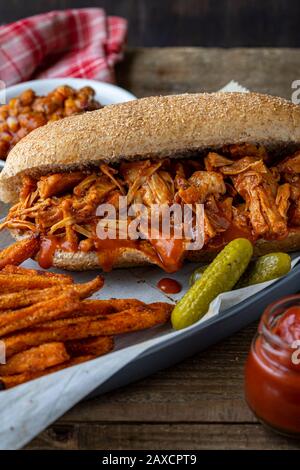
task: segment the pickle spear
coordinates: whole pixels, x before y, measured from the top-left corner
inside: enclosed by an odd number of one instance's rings
[[[251,262],[249,266],[237,284],[235,288],[240,288],[260,283],[278,278],[286,274],[290,271],[291,267],[291,259],[289,255],[281,252],[272,253],[262,256],[252,263]]]
[[[224,248],[207,268],[201,277],[194,284],[176,305],[172,313],[171,318],[172,326],[178,330],[187,327],[196,322],[207,313],[210,304],[220,293],[228,291],[232,289],[246,269],[250,261],[253,254],[253,248],[250,241],[244,238],[240,238],[232,241]]]
[[[189,286],[192,286],[197,280],[201,278],[205,270],[207,269],[208,265],[205,265],[201,266],[194,271],[190,277],[189,282]]]

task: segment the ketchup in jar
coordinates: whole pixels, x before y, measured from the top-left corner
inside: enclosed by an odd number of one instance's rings
[[[300,295],[294,295],[282,299],[270,305],[263,314],[257,333],[253,340],[246,364],[245,373],[245,394],[248,405],[260,421],[277,431],[286,434],[300,437]]]

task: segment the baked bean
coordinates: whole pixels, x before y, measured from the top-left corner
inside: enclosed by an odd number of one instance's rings
[[[9,131],[9,127],[6,121],[2,122],[0,124],[0,133],[2,132],[6,132]]]
[[[65,106],[65,114],[66,116],[70,116],[70,115],[78,113],[79,110],[73,98],[72,99],[71,97],[66,99],[64,104]]]
[[[0,107],[0,122],[5,121],[9,115],[9,110],[8,105],[4,105]]]
[[[58,106],[55,102],[50,99],[45,97],[46,98],[42,97],[44,98],[40,98],[36,99],[32,107],[34,111],[35,111],[46,114],[46,115],[51,114],[56,110]]]
[[[19,129],[19,123],[17,117],[9,116],[7,119],[7,125],[10,131],[14,133],[15,132]]]
[[[16,139],[15,143],[16,143],[28,134],[28,130],[24,127],[21,127],[17,132],[15,135],[16,137]]]
[[[17,109],[19,106],[20,102],[19,98],[12,98],[9,102],[8,106],[10,110],[11,109]]]
[[[4,141],[0,140],[0,158],[5,159],[6,156],[10,146],[9,143]]]
[[[19,117],[19,119],[20,125],[25,128],[29,131],[33,130],[46,124],[47,120],[43,113],[34,111],[30,112],[32,113],[22,114]]]
[[[64,98],[63,94],[60,93],[55,91],[56,92],[51,93],[51,97],[50,95],[52,101],[57,104],[58,107],[62,107],[64,102]]]
[[[84,87],[83,87],[79,90],[78,94],[84,94],[93,98],[95,96],[95,92],[94,89],[88,86]]]
[[[22,106],[19,111],[19,114],[23,113],[22,114],[30,113],[32,111],[32,107],[30,106]]]
[[[57,111],[51,114],[48,118],[50,121],[55,121],[59,120],[63,117],[64,117],[63,111],[62,113],[60,110]]]
[[[69,98],[67,97],[73,96],[73,95],[75,91],[72,87],[65,85],[63,86],[61,86],[56,89],[57,91],[58,92],[64,96],[64,98]]]
[[[22,105],[26,106],[32,104],[35,98],[35,94],[33,90],[29,89],[27,90],[25,90],[20,96],[20,100]]]
[[[5,159],[8,153],[15,144],[23,137],[36,128],[46,124],[49,121],[55,121],[71,115],[87,111],[98,109],[102,107],[94,98],[96,92],[90,87],[84,87],[79,90],[76,90],[69,86],[65,85],[56,88],[46,96],[37,96],[33,90],[29,89],[21,93],[19,97],[12,98],[8,104],[0,106],[0,158]]]
[[[7,142],[9,143],[12,139],[12,135],[8,132],[2,132],[0,135],[1,142],[2,141]]]

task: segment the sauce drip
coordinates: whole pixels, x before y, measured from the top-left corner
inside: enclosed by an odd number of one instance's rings
[[[162,266],[165,271],[169,273],[172,273],[177,271],[181,268],[183,259],[185,252],[185,240],[181,239],[174,239],[172,238],[168,239],[160,238],[158,239],[150,239],[149,241],[155,250],[157,254],[161,261]]]
[[[94,244],[97,254],[99,263],[104,272],[108,272],[112,270],[120,255],[124,249],[136,249],[138,245],[135,240],[121,239],[104,239],[104,240],[94,237]]]
[[[38,262],[40,266],[44,269],[49,269],[53,264],[53,258],[55,251],[58,247],[58,243],[55,237],[46,237],[48,238],[43,238],[41,241],[40,250],[38,256]]]
[[[72,243],[64,239],[60,240],[54,236],[49,236],[42,238],[40,248],[38,255],[38,262],[40,266],[44,269],[48,269],[53,266],[53,258],[56,250],[60,249],[69,252],[75,252],[79,249],[76,243]]]
[[[157,283],[157,287],[164,292],[168,294],[175,294],[181,292],[182,288],[181,284],[177,281],[175,279],[167,278],[163,278]]]
[[[253,243],[255,242],[255,238],[250,231],[244,230],[240,228],[233,224],[231,224],[227,230],[217,235],[209,241],[207,245],[208,251],[213,250],[220,249],[227,245],[228,243],[237,238],[245,238],[249,240],[249,241]]]

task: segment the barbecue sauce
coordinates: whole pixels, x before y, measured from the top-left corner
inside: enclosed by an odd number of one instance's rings
[[[40,249],[38,255],[38,262],[41,267],[45,269],[49,269],[53,264],[53,259],[55,251],[59,248],[59,245],[56,238],[54,237],[46,237],[41,240],[41,242]]]
[[[159,289],[167,294],[175,294],[181,292],[182,288],[181,284],[177,281],[175,279],[167,278],[162,278],[157,284],[157,286]]]

